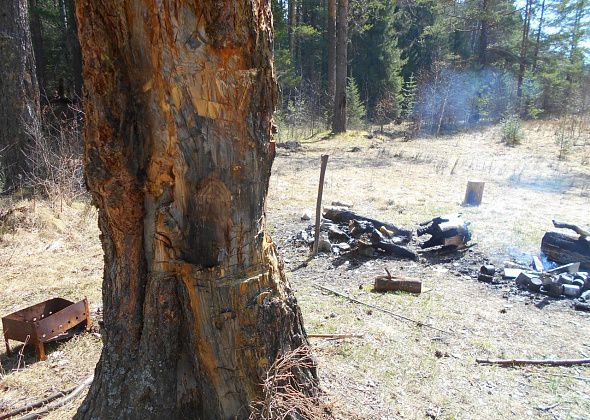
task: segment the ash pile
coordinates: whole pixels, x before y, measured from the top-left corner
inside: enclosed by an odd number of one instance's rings
[[[318,252],[339,255],[345,253],[351,253],[370,258],[386,255],[414,260],[418,260],[422,250],[436,250],[451,251],[465,248],[467,243],[471,238],[467,223],[458,215],[440,216],[421,224],[417,231],[417,237],[423,237],[428,234],[426,241],[418,242],[415,238],[412,230],[390,223],[363,216],[354,212],[349,207],[333,206],[324,208],[323,216],[320,226],[320,234],[318,246]],[[314,242],[314,233],[315,227],[313,223],[290,239],[296,245],[312,246]]]

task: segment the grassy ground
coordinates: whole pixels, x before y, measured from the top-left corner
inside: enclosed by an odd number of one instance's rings
[[[313,339],[323,385],[331,395],[342,418],[400,418],[586,418],[590,412],[590,367],[510,369],[475,365],[476,357],[590,357],[590,316],[571,310],[567,301],[543,301],[509,293],[509,288],[484,286],[461,271],[489,260],[498,264],[507,259],[527,260],[529,254],[538,250],[542,234],[551,227],[552,217],[587,225],[590,193],[589,147],[574,147],[568,161],[559,161],[553,139],[554,125],[550,122],[528,123],[524,143],[512,149],[501,145],[499,129],[493,127],[475,132],[403,142],[393,134],[369,137],[364,133],[352,133],[336,138],[315,137],[304,141],[302,150],[288,152],[281,148],[275,163],[268,204],[269,229],[278,243],[302,308],[308,333],[362,333],[362,338],[333,341]],[[60,296],[76,300],[88,295],[95,318],[99,309],[102,257],[94,213],[86,204],[52,210],[42,203],[21,202],[22,212],[15,213],[0,242],[0,315],[8,313],[49,297]],[[472,223],[476,248],[459,258],[448,257],[434,261],[411,262],[385,259],[365,260],[320,256],[301,268],[308,251],[288,244],[288,238],[307,225],[299,219],[305,210],[313,213],[320,154],[330,154],[323,202],[336,200],[352,202],[357,212],[410,227],[442,213],[461,211]],[[46,362],[35,362],[33,352],[25,351],[23,357],[0,354],[0,413],[75,384],[91,374],[101,349],[100,338],[87,334],[50,347]],[[370,286],[375,276],[382,274],[386,266],[393,272],[422,279],[428,291],[419,296],[371,293]],[[419,326],[323,292],[313,286],[318,283],[352,295],[357,298],[433,326],[446,332]],[[475,209],[460,207],[468,179],[486,180],[483,204]],[[71,417],[82,397],[48,416],[54,419]]]

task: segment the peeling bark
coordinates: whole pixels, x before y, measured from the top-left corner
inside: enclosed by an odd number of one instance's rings
[[[103,289],[104,313],[104,346],[93,385],[76,418],[197,418],[208,419],[247,418],[250,402],[260,397],[262,379],[275,358],[307,342],[300,311],[286,279],[273,242],[265,232],[264,208],[274,151],[270,128],[276,93],[272,62],[272,21],[269,1],[245,0],[200,2],[137,0],[81,1],[77,2],[78,31],[84,61],[85,155],[87,182],[97,205],[105,258]],[[317,393],[316,370],[303,368],[293,373],[311,396]]]

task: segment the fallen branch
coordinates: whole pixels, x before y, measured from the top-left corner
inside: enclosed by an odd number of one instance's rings
[[[568,229],[572,230],[578,234],[578,235],[586,237],[590,237],[590,231],[587,230],[579,226],[572,224],[560,222],[553,220],[552,222],[555,228],[559,228]]]
[[[33,403],[28,404],[9,413],[0,415],[0,420],[7,419],[18,415],[22,413],[30,411],[43,406],[59,398],[61,398],[69,394],[74,391],[77,387],[77,385],[63,391],[59,391],[50,395],[43,399]]]
[[[590,359],[476,359],[476,362],[480,364],[495,364],[503,366],[541,365],[556,366],[566,366],[586,364],[590,364]]]
[[[308,334],[307,337],[309,338],[313,338],[336,339],[357,338],[362,338],[364,334]]]
[[[411,322],[421,327],[425,327],[441,332],[448,334],[452,334],[451,332],[437,328],[428,324],[424,324],[423,322],[412,319],[396,313],[387,309],[361,301],[326,287],[318,284],[314,284],[313,286],[322,290],[327,291],[331,293],[344,298],[352,302],[366,306],[371,308],[388,314],[399,319]]]
[[[20,418],[19,420],[31,420],[40,418],[44,415],[66,404],[81,394],[84,389],[91,384],[95,375],[91,375],[83,382],[79,385],[62,392],[54,394],[51,396],[43,400],[26,406],[4,415],[0,416],[0,420],[10,418],[16,415],[42,406],[59,398],[59,400],[47,405],[41,410],[37,412],[29,414]],[[60,393],[63,396],[61,399]]]

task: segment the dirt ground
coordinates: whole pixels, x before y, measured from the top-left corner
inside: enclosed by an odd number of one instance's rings
[[[500,143],[499,127],[438,138],[421,138],[405,143],[397,130],[384,136],[352,133],[336,138],[315,137],[301,141],[301,150],[278,149],[268,202],[268,228],[278,245],[303,312],[308,333],[356,333],[363,337],[340,340],[311,339],[322,381],[338,417],[366,419],[421,418],[461,419],[524,418],[589,419],[590,407],[590,367],[544,367],[504,368],[476,364],[475,358],[590,358],[590,314],[573,311],[570,302],[512,293],[509,285],[492,286],[477,282],[472,272],[487,261],[501,266],[506,259],[528,263],[531,253],[537,253],[543,233],[551,228],[552,218],[588,225],[590,197],[590,144],[573,146],[567,161],[558,161],[553,122],[529,122],[523,144],[512,149]],[[2,228],[0,244],[0,316],[56,295],[75,300],[88,296],[94,319],[100,316],[102,256],[93,208],[81,202],[72,206],[13,200],[20,208]],[[385,258],[338,257],[322,255],[309,261],[307,248],[294,246],[288,239],[310,223],[300,219],[305,211],[313,215],[321,154],[330,154],[323,201],[349,201],[358,213],[413,228],[419,223],[444,213],[461,212],[471,223],[474,247],[464,254],[410,261]],[[92,373],[102,345],[99,336],[85,333],[69,341],[49,346],[47,361],[37,363],[31,349],[15,355],[0,354],[0,414],[81,382]],[[423,280],[426,291],[420,295],[372,293],[370,288],[375,276],[383,274],[386,266],[391,272]],[[466,181],[476,179],[486,181],[483,204],[479,207],[461,208]],[[423,327],[328,293],[315,287],[319,284],[420,322]],[[56,419],[71,417],[82,400],[83,395],[46,417]]]

